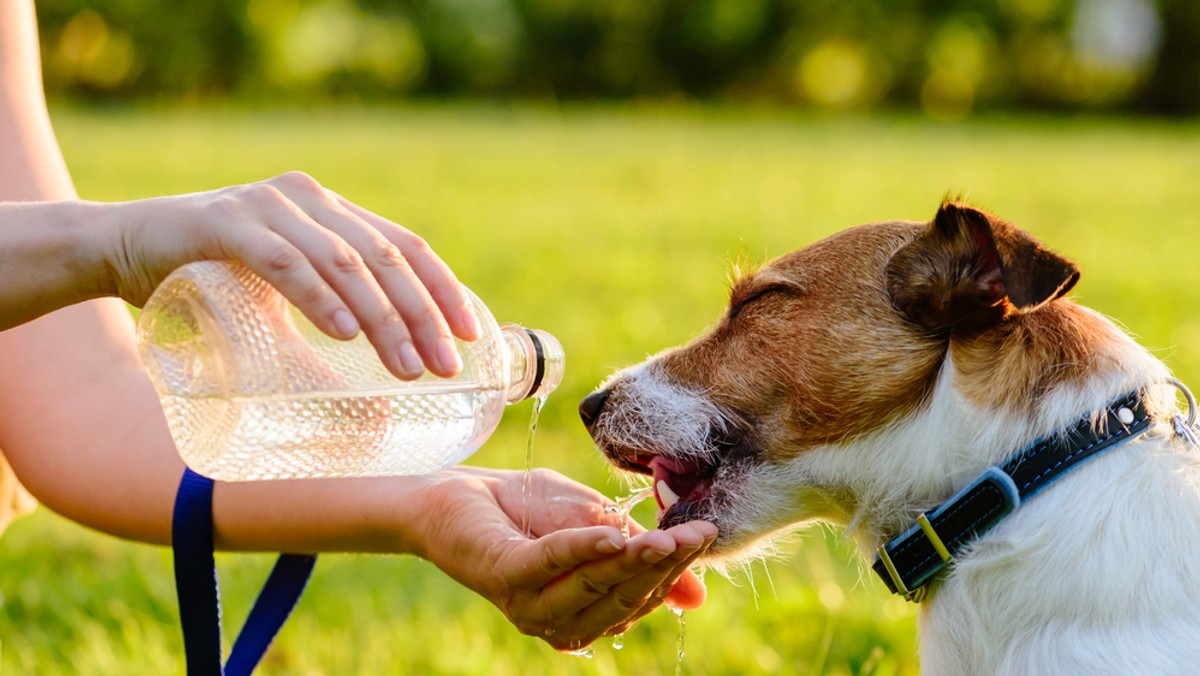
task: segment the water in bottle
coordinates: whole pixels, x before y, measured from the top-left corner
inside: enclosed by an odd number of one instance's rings
[[[560,383],[563,370],[563,350],[553,335],[508,324],[500,327],[480,300],[467,291],[481,330],[478,341],[458,343],[464,370],[448,380],[426,374],[416,381],[401,381],[388,372],[363,334],[348,342],[327,337],[263,280],[239,264],[201,261],[179,268],[160,285],[146,305],[138,321],[139,346],[180,455],[194,471],[224,481],[301,478],[402,475],[434,472],[464,460],[492,434],[506,405],[532,396],[543,397]]]

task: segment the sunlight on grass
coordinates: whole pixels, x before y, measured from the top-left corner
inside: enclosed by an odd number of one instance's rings
[[[911,119],[810,118],[747,109],[556,109],[488,107],[415,107],[398,109],[289,111],[59,111],[58,132],[83,197],[114,200],[205,189],[302,168],[347,197],[421,232],[501,319],[550,330],[567,349],[567,377],[543,413],[535,460],[613,495],[624,490],[597,455],[576,417],[575,406],[607,373],[696,334],[718,315],[725,301],[727,260],[759,261],[862,221],[930,218],[945,193],[959,193],[1035,233],[1084,269],[1076,297],[1120,321],[1170,363],[1185,381],[1200,382],[1200,302],[1194,253],[1200,240],[1200,126],[1128,122],[1001,118],[947,126]],[[406,557],[325,556],[304,599],[267,659],[262,673],[669,674],[674,669],[675,617],[659,611],[630,631],[622,652],[600,641],[594,661],[563,656],[510,628],[499,612],[421,561]],[[174,673],[182,655],[168,552],[99,536],[42,511],[17,522],[0,542],[0,670],[4,673]],[[686,674],[915,674],[915,609],[887,595],[837,536],[816,529],[782,546],[783,555],[729,581],[710,575],[710,603],[687,616]],[[221,556],[228,635],[241,622],[271,562],[267,556]],[[498,467],[522,468],[528,403],[511,410],[497,435],[471,462]]]

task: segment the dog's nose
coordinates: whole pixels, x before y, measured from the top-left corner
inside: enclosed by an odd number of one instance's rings
[[[606,388],[592,393],[583,399],[579,407],[580,416],[586,426],[590,427],[596,420],[599,416],[602,409],[612,390]]]

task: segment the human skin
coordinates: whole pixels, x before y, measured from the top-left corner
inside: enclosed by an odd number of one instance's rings
[[[136,349],[132,320],[124,301],[142,302],[171,268],[194,259],[231,257],[256,269],[325,331],[343,339],[362,329],[397,377],[414,378],[422,369],[406,362],[404,344],[411,345],[423,366],[442,376],[458,371],[457,358],[443,354],[451,333],[466,340],[475,336],[453,274],[417,236],[333,194],[307,175],[289,174],[259,183],[188,195],[116,204],[79,202],[49,121],[41,86],[33,5],[29,0],[0,2],[0,329],[0,408],[0,447],[24,485],[45,505],[76,522],[119,537],[159,544],[170,542],[172,506],[183,467]],[[603,495],[546,469],[533,472],[531,537],[523,530],[522,472],[456,468],[428,476],[216,484],[214,495],[215,545],[221,549],[293,552],[383,552],[419,554],[499,607],[518,628],[561,649],[578,648],[603,635],[621,631],[665,600],[682,609],[703,603],[704,587],[687,568],[716,536],[715,526],[701,521],[658,530],[623,537]]]

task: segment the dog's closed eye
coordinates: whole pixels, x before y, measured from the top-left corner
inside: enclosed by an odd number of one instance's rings
[[[748,306],[768,296],[776,294],[786,294],[790,296],[796,296],[800,295],[800,289],[794,284],[779,282],[746,291],[736,288],[732,294],[728,316],[729,320],[733,320]]]

